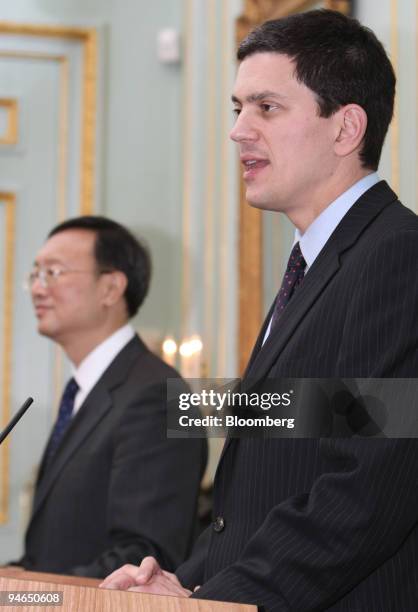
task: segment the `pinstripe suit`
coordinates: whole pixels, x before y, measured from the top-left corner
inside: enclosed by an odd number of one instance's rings
[[[215,478],[214,516],[223,518],[202,535],[191,558],[176,571],[184,586],[203,585],[195,597],[259,604],[269,611],[408,612],[418,610],[418,442],[414,440],[367,440],[361,439],[279,440],[228,439]],[[262,343],[269,315],[261,331],[247,369],[246,378],[260,380],[269,377],[417,377],[418,367],[418,218],[401,204],[383,180],[366,192],[347,213],[322,250],[263,347]]]

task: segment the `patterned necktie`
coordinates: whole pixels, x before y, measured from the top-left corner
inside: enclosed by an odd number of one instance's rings
[[[53,428],[47,448],[45,457],[45,466],[47,466],[54,455],[71,421],[71,418],[74,406],[75,397],[79,389],[78,385],[74,378],[71,378],[68,382],[65,388],[62,396],[57,419]]]
[[[298,241],[294,246],[290,255],[286,270],[281,287],[277,295],[271,324],[270,331],[273,330],[283,311],[294,293],[295,290],[302,281],[304,276],[304,271],[306,267],[306,263],[303,256]]]

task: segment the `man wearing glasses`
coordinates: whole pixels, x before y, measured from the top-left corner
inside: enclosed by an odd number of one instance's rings
[[[150,258],[145,248],[123,227],[110,219],[90,216],[68,220],[53,229],[37,255],[28,282],[38,323],[38,331],[60,345],[73,365],[73,374],[63,393],[58,415],[42,459],[35,494],[31,519],[27,530],[25,552],[19,563],[29,570],[102,577],[126,562],[138,562],[145,556],[154,555],[164,564],[174,569],[189,551],[195,530],[196,505],[199,485],[206,461],[206,446],[202,440],[166,440],[166,380],[180,375],[148,350],[129,323],[146,297],[150,276]]]

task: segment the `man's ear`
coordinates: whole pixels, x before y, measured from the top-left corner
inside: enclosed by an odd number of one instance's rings
[[[113,272],[106,273],[102,275],[103,293],[102,303],[107,306],[112,306],[118,302],[124,294],[128,283],[126,275],[120,271],[111,271]]]
[[[348,104],[339,109],[336,113],[337,126],[338,132],[334,145],[334,149],[337,156],[344,157],[361,148],[362,141],[363,141],[367,126],[367,115],[363,108],[356,104]]]

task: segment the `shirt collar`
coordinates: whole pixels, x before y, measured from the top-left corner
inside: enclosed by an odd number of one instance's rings
[[[117,355],[135,335],[135,331],[131,325],[128,323],[120,328],[91,351],[83,360],[78,367],[73,369],[73,375],[80,388],[83,396],[85,398]]]
[[[373,172],[358,181],[329,205],[322,212],[311,224],[302,235],[297,228],[295,231],[294,243],[299,242],[301,250],[307,265],[306,271],[309,269],[331,235],[347,212],[364,193],[380,180],[376,172]]]

